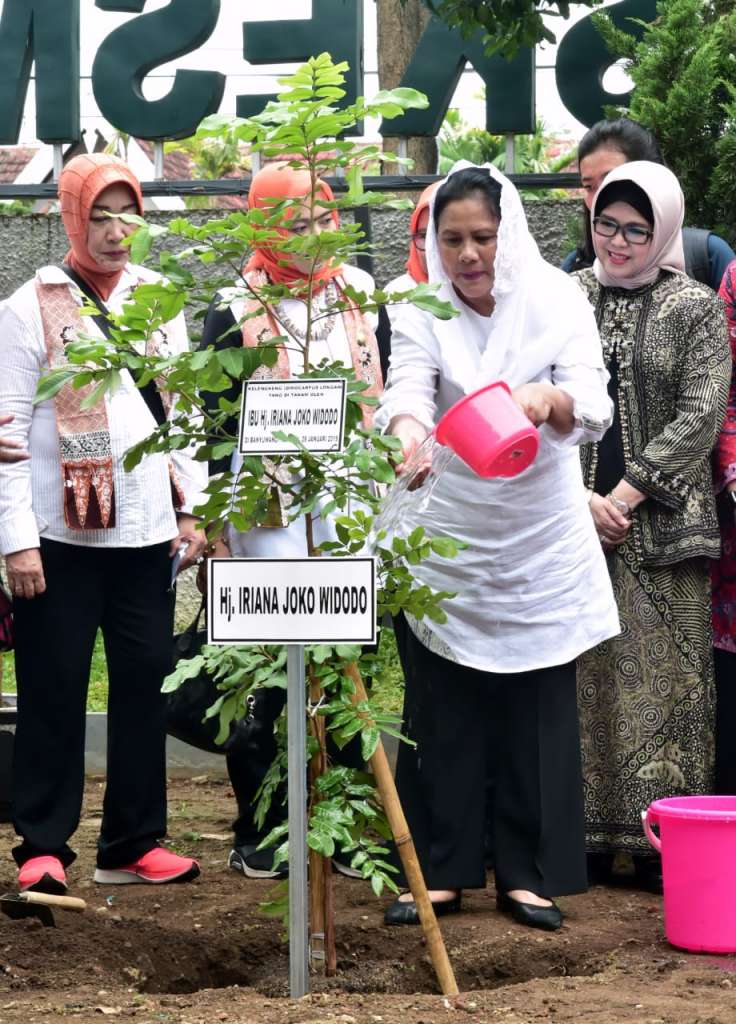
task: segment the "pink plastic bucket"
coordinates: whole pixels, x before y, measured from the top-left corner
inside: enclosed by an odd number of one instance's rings
[[[736,796],[693,796],[662,799],[654,802],[642,815],[644,831],[652,846],[662,853],[665,933],[670,944],[682,949],[718,953],[736,953]],[[659,826],[659,838],[652,830],[652,826]]]
[[[538,452],[539,438],[537,430],[511,397],[510,388],[500,380],[463,397],[445,412],[435,428],[435,436],[438,442],[450,448],[480,477],[512,477],[520,473],[533,462]]]

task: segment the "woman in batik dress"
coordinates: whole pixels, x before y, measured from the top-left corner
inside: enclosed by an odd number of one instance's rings
[[[640,885],[655,890],[661,887],[661,868],[641,830],[640,815],[653,799],[713,791],[714,684],[711,633],[710,560],[719,557],[720,541],[711,474],[711,452],[724,419],[731,363],[722,305],[712,291],[686,277],[680,231],[685,207],[676,177],[661,165],[639,160],[614,169],[603,181],[591,210],[596,260],[593,268],[575,274],[595,308],[615,409],[614,423],[601,442],[582,448],[583,471],[590,491],[590,509],[604,549],[622,623],[622,634],[582,656],[577,666],[586,810],[586,832],[591,882],[607,878],[615,852],[631,853]]]

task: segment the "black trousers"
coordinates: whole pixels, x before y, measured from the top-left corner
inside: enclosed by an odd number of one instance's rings
[[[84,751],[86,700],[92,654],[98,628],[103,632],[109,679],[107,755],[107,781],[97,859],[98,867],[115,868],[130,863],[155,846],[166,830],[165,701],[160,691],[164,676],[170,671],[174,597],[170,588],[169,543],[139,549],[93,548],[41,540],[41,555],[48,590],[31,600],[16,599],[14,612],[18,709],[13,772],[13,822],[23,842],[12,851],[18,865],[37,855],[55,855],[67,866],[76,858],[67,843],[79,824],[84,784]]]
[[[479,888],[485,886],[484,837],[487,774],[495,776],[493,839],[497,890],[526,889],[548,898],[583,891],[587,888],[582,781],[574,663],[517,674],[490,674],[452,663],[424,648],[401,618],[396,623],[397,641],[406,680],[404,731],[417,747],[400,744],[396,775],[397,787],[429,889]]]
[[[277,752],[277,745],[273,730],[274,723],[280,714],[286,701],[286,693],[279,689],[264,689],[261,693],[258,718],[263,727],[259,731],[259,741],[249,745],[247,749],[228,753],[226,758],[228,773],[238,807],[238,816],[232,824],[235,846],[257,845],[272,829],[286,820],[287,813],[285,785],[274,795],[263,826],[259,828],[255,821],[255,800],[256,794]],[[328,732],[327,737],[327,751],[331,760],[343,766],[361,770],[365,768],[362,758],[359,737],[350,741],[342,750],[337,749]]]
[[[736,653],[718,648],[714,648],[714,663],[716,688],[715,773],[715,793],[722,795],[736,795]]]
[[[232,825],[235,846],[257,845],[269,832],[286,818],[285,799],[285,787],[274,795],[263,826],[259,828],[255,821],[255,800],[257,792],[277,752],[274,724],[284,706],[286,695],[282,689],[268,688],[259,692],[257,711],[259,726],[257,740],[246,747],[226,754],[227,770],[237,803],[238,815]]]

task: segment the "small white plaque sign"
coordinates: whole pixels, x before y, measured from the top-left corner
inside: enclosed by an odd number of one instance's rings
[[[349,558],[258,559],[253,558],[210,559],[208,563],[208,642],[212,644],[321,643],[376,643],[376,575],[375,558]]]
[[[244,385],[240,427],[239,451],[243,454],[260,455],[280,455],[293,453],[297,447],[274,437],[274,430],[295,435],[304,447],[313,452],[341,451],[343,443],[347,380],[339,378],[321,379],[247,381]]]

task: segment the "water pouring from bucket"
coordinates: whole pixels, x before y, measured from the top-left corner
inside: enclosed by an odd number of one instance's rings
[[[512,398],[510,389],[504,381],[497,381],[461,398],[446,411],[433,430],[405,464],[400,475],[385,497],[380,514],[374,522],[373,537],[383,531],[389,534],[395,534],[425,508],[439,479],[457,455],[472,471],[483,478],[512,477],[524,471],[535,459],[539,446],[538,431]]]

